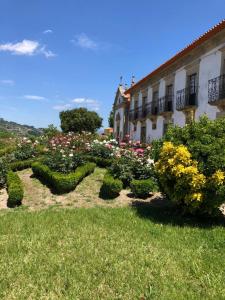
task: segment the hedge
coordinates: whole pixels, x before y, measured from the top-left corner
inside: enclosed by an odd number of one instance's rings
[[[158,190],[158,188],[157,184],[153,179],[149,178],[149,179],[136,180],[134,179],[132,180],[130,185],[132,193],[137,197],[142,198],[146,198],[152,192],[154,192]]]
[[[113,160],[111,159],[106,159],[98,157],[94,157],[89,155],[86,155],[85,154],[84,159],[88,161],[93,162],[99,167],[104,168],[111,166]]]
[[[103,183],[100,190],[100,197],[104,199],[111,199],[116,198],[119,194],[123,187],[123,184],[121,180],[120,179],[116,179],[111,175],[109,171],[105,174],[105,175],[103,179]]]
[[[31,167],[31,166],[34,161],[33,159],[28,159],[30,160],[16,161],[9,164],[10,169],[14,171],[18,171],[26,169]]]
[[[17,174],[10,170],[7,174],[7,182],[6,180],[8,196],[7,206],[9,207],[13,207],[21,205],[24,193],[22,182]]]
[[[52,188],[55,193],[60,194],[69,192],[75,189],[76,187],[83,179],[85,177],[93,172],[97,164],[93,163],[86,163],[86,164],[79,167],[73,173],[65,174],[60,173],[52,171],[49,167],[45,165],[40,162],[36,162],[32,164],[32,170],[35,176],[45,183],[51,188]]]
[[[43,160],[43,157],[41,156],[37,157],[36,157],[32,159],[22,160],[16,161],[9,164],[9,168],[14,171],[19,171],[29,168],[31,168],[33,163],[36,161],[40,161],[39,162]]]

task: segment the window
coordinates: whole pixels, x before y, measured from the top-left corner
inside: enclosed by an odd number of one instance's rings
[[[154,91],[153,94],[152,109],[152,114],[157,114],[158,110],[158,91]]]
[[[156,122],[152,122],[152,130],[156,130],[157,129],[157,125]]]
[[[190,95],[196,94],[197,90],[197,73],[195,73],[189,76],[189,91]]]

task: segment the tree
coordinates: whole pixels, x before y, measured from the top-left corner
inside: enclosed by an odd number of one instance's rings
[[[113,129],[114,125],[114,113],[113,109],[112,109],[108,118],[108,123],[109,127],[112,127]]]
[[[85,131],[93,133],[102,126],[102,119],[97,113],[93,111],[89,111],[85,108],[78,108],[76,109],[64,111],[60,113],[61,127],[63,132],[77,132],[82,133],[80,132]]]
[[[44,135],[48,137],[49,138],[51,138],[57,135],[58,133],[59,135],[59,129],[58,131],[57,127],[52,124],[48,125],[48,127],[43,129],[43,131]]]

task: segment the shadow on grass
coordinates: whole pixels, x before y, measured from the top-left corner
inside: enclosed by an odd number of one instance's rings
[[[37,176],[33,174],[29,177],[32,178],[39,180],[40,183],[44,186],[48,188],[52,194],[56,196],[59,195],[63,195],[68,193],[72,191],[66,192],[62,192],[58,191],[47,182],[49,181],[47,181],[43,178],[41,176]]]
[[[220,217],[211,218],[207,216],[194,216],[183,213],[180,209],[176,207],[171,205],[169,201],[165,200],[166,201],[165,205],[161,205],[164,200],[159,197],[150,202],[146,202],[137,200],[132,202],[131,206],[136,212],[139,217],[148,219],[155,223],[167,225],[177,226],[184,227],[190,227],[209,228],[215,226],[225,226],[225,217],[221,215]]]

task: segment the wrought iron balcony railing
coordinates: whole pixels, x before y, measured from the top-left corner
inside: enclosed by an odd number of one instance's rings
[[[176,98],[176,108],[179,112],[179,110],[183,110],[189,108],[189,107],[193,107],[197,106],[197,88],[195,89],[188,87],[187,88],[177,91]]]
[[[208,102],[211,104],[218,104],[222,101],[220,100],[225,100],[225,74],[215,78],[208,81]]]
[[[147,117],[149,115],[157,115],[159,111],[158,107],[158,103],[155,101],[147,103],[143,106],[138,107],[129,111],[129,120],[131,121],[135,121],[139,119],[143,119]]]
[[[159,106],[158,104],[159,109],[159,112],[160,114],[169,112],[173,112],[173,97],[174,99],[173,95],[167,95],[163,97],[162,96],[159,100]]]
[[[140,114],[142,110],[142,109],[141,107],[137,107],[137,108],[130,110],[129,115],[129,120],[132,121],[138,120],[140,118]]]

